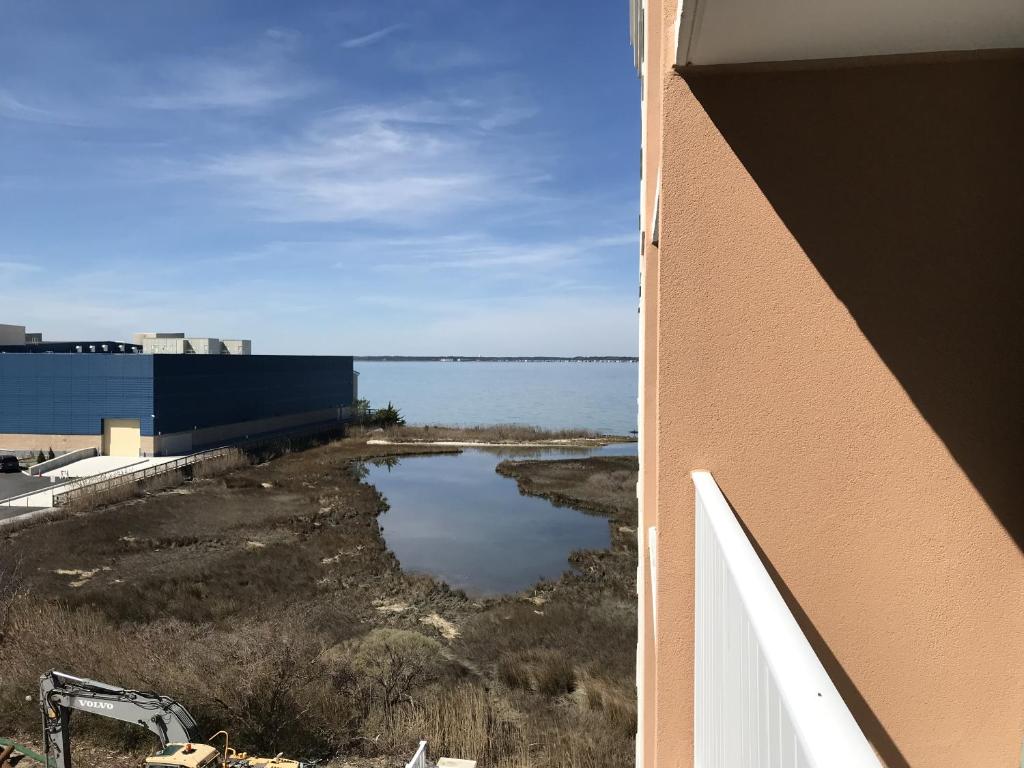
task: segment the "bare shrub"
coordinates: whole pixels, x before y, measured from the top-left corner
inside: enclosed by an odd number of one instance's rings
[[[437,641],[413,631],[385,628],[373,629],[358,642],[352,655],[352,666],[361,690],[369,699],[371,703],[379,706],[383,713],[385,722],[391,723],[396,705],[410,701],[413,692],[438,678],[445,666],[441,644]]]
[[[5,642],[0,647],[0,668],[3,672],[3,684],[0,688],[0,721],[23,731],[33,731],[38,721],[38,705],[35,700],[39,675],[53,668],[76,670],[88,675],[111,674],[117,671],[120,660],[122,643],[112,642],[110,627],[98,612],[90,610],[75,611],[47,603],[34,603],[28,600],[17,600],[11,608]],[[93,718],[81,718],[86,727]]]
[[[289,627],[283,623],[253,623],[230,634],[217,634],[217,649],[201,660],[193,659],[193,673],[185,677],[191,694],[190,699],[203,719],[216,722],[233,733],[237,742],[253,750],[274,753],[281,751],[302,754],[328,754],[338,747],[341,739],[334,726],[344,726],[347,716],[333,722],[325,715],[339,716],[339,711],[325,712],[323,705],[334,697],[318,663],[322,650],[318,642],[300,627]]]

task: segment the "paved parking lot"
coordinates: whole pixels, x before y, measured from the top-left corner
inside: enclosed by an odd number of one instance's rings
[[[25,514],[34,511],[33,508],[21,507],[10,507],[2,505],[4,499],[44,488],[51,484],[48,478],[29,477],[20,473],[0,473],[0,521]]]
[[[0,501],[7,498],[43,488],[49,486],[51,481],[47,478],[29,477],[21,473],[0,473]]]

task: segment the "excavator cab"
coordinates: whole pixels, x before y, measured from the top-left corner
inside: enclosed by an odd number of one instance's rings
[[[182,744],[170,743],[159,752],[145,760],[146,768],[159,766],[165,768],[219,768],[221,763],[219,751],[209,745],[201,744]]]

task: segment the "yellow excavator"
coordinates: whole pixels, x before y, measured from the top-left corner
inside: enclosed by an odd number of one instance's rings
[[[50,671],[40,677],[39,700],[42,713],[44,757],[47,768],[72,768],[70,719],[74,711],[84,712],[146,727],[156,735],[160,744],[160,751],[145,759],[144,766],[156,768],[313,768],[306,763],[278,756],[271,758],[249,756],[229,748],[227,732],[221,731],[211,737],[210,741],[223,736],[225,744],[222,750],[202,741],[197,722],[183,706],[171,698],[153,693],[126,689],[56,671]]]

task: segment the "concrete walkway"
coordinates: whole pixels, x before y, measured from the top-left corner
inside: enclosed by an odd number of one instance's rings
[[[107,473],[122,474],[140,470],[172,461],[180,457],[134,457],[94,456],[68,465],[44,474],[45,477],[51,477],[62,479],[91,477]]]

